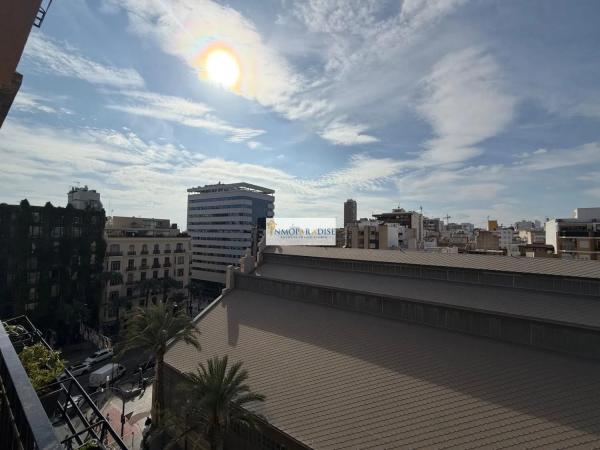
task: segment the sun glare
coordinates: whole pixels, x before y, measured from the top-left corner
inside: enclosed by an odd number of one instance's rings
[[[206,57],[205,66],[206,75],[209,80],[226,88],[231,89],[235,88],[238,83],[240,76],[240,67],[235,55],[223,48],[210,51]]]

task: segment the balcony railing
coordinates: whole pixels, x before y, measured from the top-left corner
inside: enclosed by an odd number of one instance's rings
[[[162,266],[158,263],[153,263],[152,267],[153,269],[158,268],[159,268]]]
[[[140,266],[140,270],[144,270],[149,269],[150,266],[146,265],[148,264],[143,264]]]
[[[126,271],[133,271],[137,269],[135,266],[127,266],[126,269]]]
[[[102,442],[109,442],[105,448],[127,450],[126,446],[101,413],[85,391],[69,371],[65,369],[65,378],[50,383],[36,391],[31,384],[28,376],[19,359],[17,352],[25,346],[41,342],[46,348],[52,349],[25,315],[5,322],[16,328],[16,335],[9,335],[0,321],[0,441],[2,449],[46,450],[77,449],[92,439]],[[57,435],[53,427],[59,427],[62,441],[58,442]],[[52,411],[52,423],[46,411]],[[75,396],[82,399],[75,402]]]
[[[129,256],[134,256],[136,255],[136,251],[128,251],[127,254]]]
[[[163,267],[171,267],[171,262],[164,262]]]
[[[141,255],[147,255],[149,254],[148,250],[142,250],[141,253]]]
[[[182,248],[176,248],[174,251],[174,253],[183,253],[186,251]]]
[[[171,253],[171,249],[166,249],[165,248],[164,253],[169,254]]]
[[[121,251],[108,251],[107,254],[107,256],[122,256],[123,254],[123,252]]]
[[[155,250],[157,249],[153,250],[153,254],[160,254],[160,250]]]

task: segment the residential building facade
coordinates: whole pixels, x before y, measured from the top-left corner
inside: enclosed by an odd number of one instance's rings
[[[99,210],[104,209],[100,200],[100,193],[94,190],[88,188],[87,184],[86,186],[82,187],[72,187],[68,194],[68,204],[72,205],[75,209],[88,209]]]
[[[344,202],[344,227],[357,221],[357,203],[354,199],[349,199]]]
[[[106,251],[104,270],[106,274],[120,274],[106,277],[103,291],[100,316],[103,331],[108,334],[117,330],[119,320],[125,316],[132,307],[146,306],[148,302],[155,303],[165,297],[170,298],[177,292],[188,295],[190,252],[191,239],[189,235],[180,231],[175,224],[171,225],[169,219],[158,219],[114,216],[108,218],[105,231]],[[157,280],[153,285],[144,282],[148,280]]]
[[[0,318],[28,314],[36,324],[44,330],[53,330],[59,342],[63,342],[76,334],[81,320],[93,326],[97,325],[100,296],[100,276],[102,272],[105,246],[103,235],[105,216],[104,210],[81,210],[71,207],[55,207],[48,203],[44,206],[31,206],[26,199],[18,205],[0,204]]]
[[[600,208],[578,208],[574,210],[574,218],[562,218],[549,220],[545,225],[546,244],[554,246],[554,253],[560,255],[561,258],[582,259],[586,259],[596,260],[600,259]]]
[[[402,208],[395,208],[391,212],[376,214],[372,216],[383,223],[396,223],[407,228],[411,228],[415,230],[417,243],[420,243],[423,239],[423,216],[421,213],[413,211],[407,211]]]
[[[376,220],[362,219],[360,221],[350,224],[345,227],[346,237],[346,248],[383,249],[392,249],[399,248],[399,236],[401,226],[393,223],[387,224],[383,224]]]
[[[205,284],[216,283],[222,286],[225,282],[225,272],[228,265],[238,266],[240,258],[248,249],[252,250],[264,232],[266,219],[274,216],[274,190],[246,183],[227,184],[219,183],[212,185],[200,186],[188,189],[188,231],[192,239],[191,279]]]

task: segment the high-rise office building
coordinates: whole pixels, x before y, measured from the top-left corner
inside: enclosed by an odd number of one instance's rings
[[[221,183],[188,189],[188,231],[192,238],[191,280],[224,284],[226,267],[230,265],[238,266],[240,257],[242,257],[247,249],[252,249],[262,236],[266,219],[274,216],[274,190],[242,182],[242,183],[225,184]]]
[[[352,199],[348,199],[344,204],[344,226],[355,223],[357,220],[357,202]]]

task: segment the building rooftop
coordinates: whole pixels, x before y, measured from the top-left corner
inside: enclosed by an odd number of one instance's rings
[[[321,258],[405,264],[423,266],[444,267],[515,273],[521,273],[595,279],[600,279],[600,261],[580,261],[549,258],[541,259],[518,257],[506,257],[482,255],[430,253],[413,251],[357,249],[351,248],[284,246],[286,247],[267,247],[264,252],[273,253]]]
[[[271,279],[282,280],[318,286],[324,286],[336,289],[414,300],[420,303],[443,305],[465,309],[515,317],[520,317],[554,323],[600,330],[600,302],[597,297],[581,296],[516,289],[507,294],[507,288],[498,286],[476,285],[438,280],[402,277],[387,275],[307,267],[277,263],[265,263],[256,269],[255,275]]]
[[[600,427],[597,419],[600,414],[600,363],[522,346],[283,298],[236,288],[226,294],[196,321],[202,333],[202,351],[182,343],[175,344],[167,352],[164,362],[182,373],[194,371],[198,363],[216,355],[229,355],[231,361],[242,361],[249,374],[249,384],[253,390],[266,395],[266,402],[251,408],[279,429],[308,446],[321,449],[362,448],[470,448],[490,447],[597,448],[600,444]]]
[[[233,183],[229,184],[221,183],[211,185],[199,186],[190,188],[186,191],[189,193],[213,193],[217,192],[238,191],[244,191],[260,193],[267,194],[273,194],[276,192],[274,190],[263,187],[256,185],[243,182],[238,183]]]

